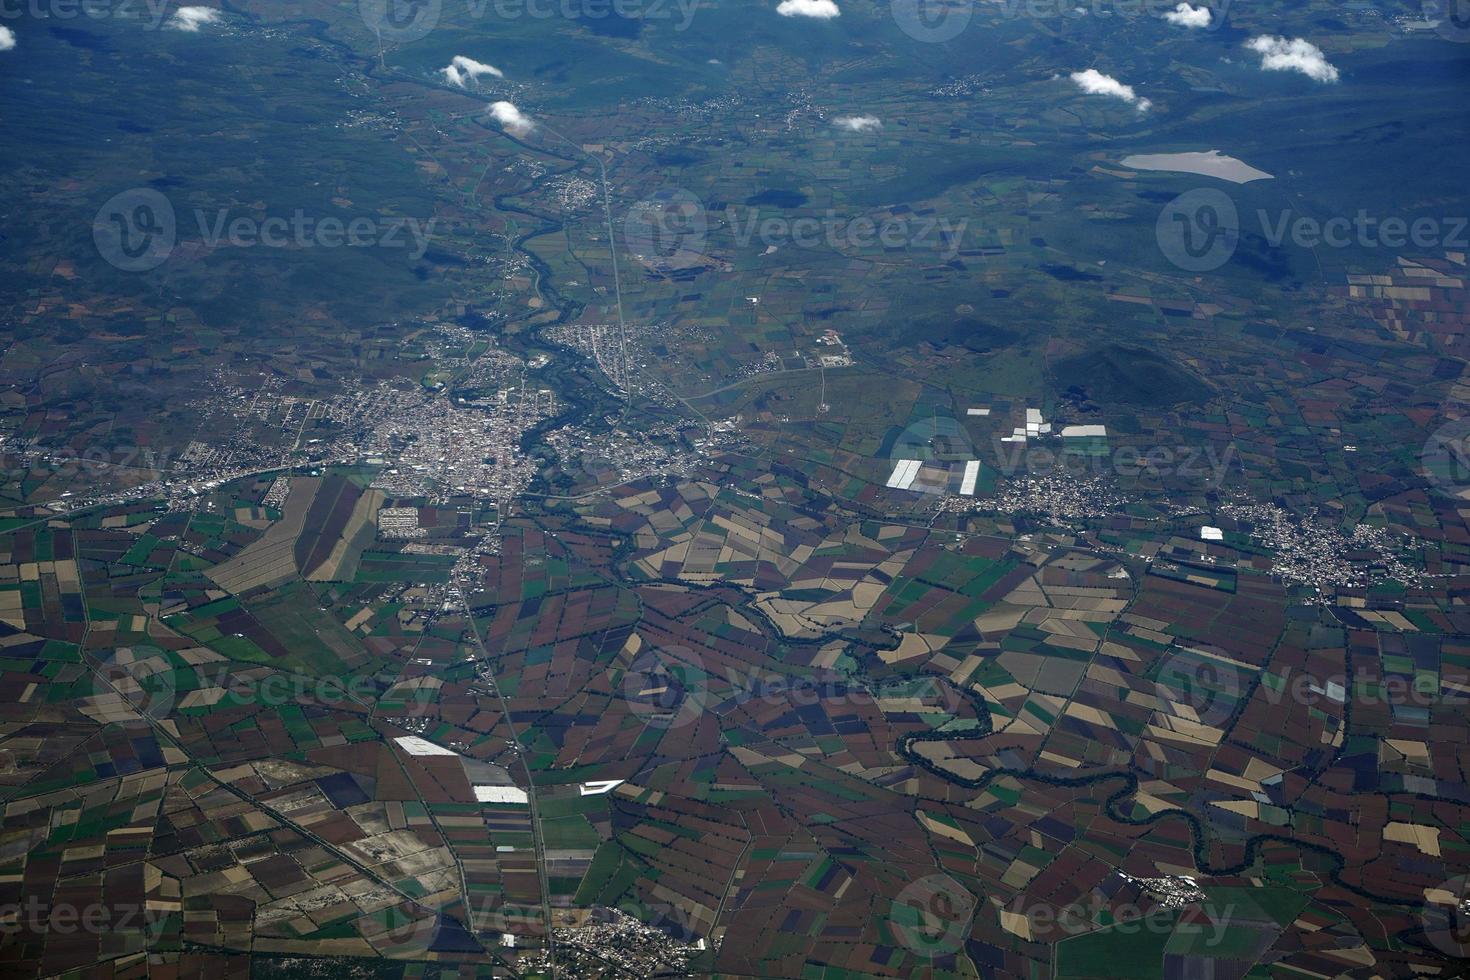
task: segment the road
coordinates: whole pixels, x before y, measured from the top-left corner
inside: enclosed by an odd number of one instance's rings
[[[546,931],[546,949],[553,979],[557,976],[554,952],[554,934],[550,900],[549,878],[546,868],[545,848],[538,805],[536,785],[513,721],[508,703],[490,665],[490,658],[466,595],[462,600],[463,608],[485,672],[489,674],[506,725],[510,732],[525,779],[531,818],[533,842],[542,902],[542,913]]]

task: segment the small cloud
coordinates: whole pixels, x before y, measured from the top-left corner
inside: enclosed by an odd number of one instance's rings
[[[1336,83],[1339,79],[1339,70],[1327,61],[1321,49],[1302,38],[1291,39],[1262,35],[1248,40],[1246,47],[1262,56],[1261,69],[1268,71],[1297,71],[1321,83]]]
[[[1180,2],[1174,9],[1164,14],[1164,19],[1171,24],[1192,29],[1209,28],[1211,21],[1211,13],[1209,8],[1204,6],[1196,8],[1185,2]]]
[[[1138,96],[1133,87],[1094,69],[1089,69],[1070,74],[1070,79],[1085,93],[1092,95],[1103,95],[1120,99],[1133,105],[1141,112],[1147,111],[1151,106],[1150,100]]]
[[[840,11],[834,0],[783,0],[775,10],[779,15],[787,17],[805,17],[819,19],[831,19],[840,16]]]
[[[0,26],[0,51],[7,51],[16,48],[16,37],[12,29],[4,26]]]
[[[837,127],[859,133],[876,131],[882,128],[882,122],[878,117],[869,115],[835,117],[834,123]]]
[[[493,118],[502,125],[505,130],[515,135],[522,135],[534,128],[534,123],[513,104],[507,101],[496,101],[490,107],[490,113]]]
[[[190,32],[198,32],[203,25],[219,23],[221,19],[219,11],[214,8],[202,6],[184,6],[178,8],[165,26],[178,30]]]
[[[461,55],[457,55],[452,58],[450,65],[440,70],[450,84],[462,88],[466,86],[467,81],[477,81],[481,75],[489,75],[496,78],[504,78],[503,72],[494,66]]]

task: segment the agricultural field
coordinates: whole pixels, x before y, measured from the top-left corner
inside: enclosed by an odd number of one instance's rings
[[[255,0],[72,16],[44,0],[0,15],[0,81],[7,98],[0,350],[0,976],[420,980],[484,978],[1149,978],[1454,977],[1470,962],[1470,750],[1470,456],[1466,207],[1465,33],[1416,2],[1164,5],[795,0],[543,5]],[[1443,232],[1402,244],[1301,240],[1356,213]],[[1200,266],[1196,230],[1230,254]]]

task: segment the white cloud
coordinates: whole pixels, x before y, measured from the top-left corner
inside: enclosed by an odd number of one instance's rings
[[[1164,14],[1164,19],[1168,22],[1175,25],[1193,29],[1208,28],[1211,22],[1210,8],[1203,6],[1196,8],[1185,2],[1180,2],[1174,10]]]
[[[4,26],[0,26],[0,51],[7,51],[16,48],[16,37],[12,29]]]
[[[840,16],[840,11],[834,0],[783,0],[776,9],[779,15],[787,17],[795,16],[822,19],[831,19]]]
[[[1291,39],[1262,35],[1251,39],[1245,46],[1262,56],[1261,69],[1269,71],[1297,71],[1321,83],[1336,83],[1339,78],[1339,70],[1327,61],[1321,49],[1302,38]]]
[[[202,6],[183,6],[178,8],[167,23],[168,27],[179,30],[197,33],[204,24],[214,24],[220,22],[220,12],[214,8]]]
[[[490,106],[490,115],[503,126],[505,130],[515,135],[522,135],[534,128],[534,123],[513,104],[507,101],[497,101]]]
[[[1139,97],[1132,86],[1124,83],[1093,68],[1070,74],[1071,80],[1084,92],[1091,95],[1103,95],[1120,99],[1133,105],[1141,112],[1147,111],[1152,105],[1148,99]]]
[[[496,78],[503,78],[503,72],[495,66],[480,62],[463,55],[455,55],[452,60],[450,65],[440,70],[449,83],[458,87],[465,87],[467,81],[477,81],[481,75],[490,75]]]
[[[875,131],[882,128],[882,122],[878,117],[869,115],[835,117],[834,124],[840,128],[859,133]]]

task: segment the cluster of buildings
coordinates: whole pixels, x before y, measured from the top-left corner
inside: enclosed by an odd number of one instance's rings
[[[1426,574],[1411,563],[1405,553],[1406,541],[1402,536],[1372,525],[1356,525],[1349,530],[1311,516],[1297,518],[1276,504],[1228,503],[1220,506],[1220,514],[1236,523],[1252,540],[1272,551],[1272,574],[1287,582],[1310,586],[1326,598],[1338,590],[1362,588],[1390,580],[1408,586],[1422,585]]]
[[[692,958],[710,948],[709,942],[703,938],[679,939],[618,909],[597,908],[588,912],[577,912],[575,924],[554,926],[552,952],[538,951],[525,958],[522,965],[531,971],[555,969],[561,975],[580,977],[626,977],[687,976]]]
[[[673,422],[631,431],[618,426],[594,433],[580,425],[569,425],[548,433],[544,441],[555,454],[562,468],[569,471],[578,470],[594,478],[599,485],[609,485],[647,476],[686,478],[692,476],[703,457],[701,452],[682,449],[685,427]]]
[[[1127,498],[1119,492],[1111,480],[1101,477],[1079,477],[1063,472],[1027,476],[1004,483],[993,499],[986,502],[987,509],[1006,514],[1031,513],[1066,519],[1101,519],[1117,513],[1128,503]]]
[[[597,185],[585,178],[573,175],[567,175],[552,182],[552,187],[559,205],[566,211],[579,211],[590,207],[597,202],[598,196]]]
[[[377,424],[365,437],[359,449],[369,457],[387,462],[372,484],[391,496],[425,496],[435,503],[461,494],[503,501],[523,491],[535,477],[538,464],[521,449],[521,439],[528,428],[556,413],[558,404],[549,390],[524,387],[497,392],[493,406],[462,407],[446,398],[428,400]]]
[[[385,507],[379,509],[377,513],[378,534],[382,538],[391,540],[396,539],[410,539],[424,537],[427,532],[420,526],[419,507]]]
[[[806,357],[807,367],[837,368],[849,366],[854,362],[851,353],[838,331],[829,328],[817,339],[818,351]]]

